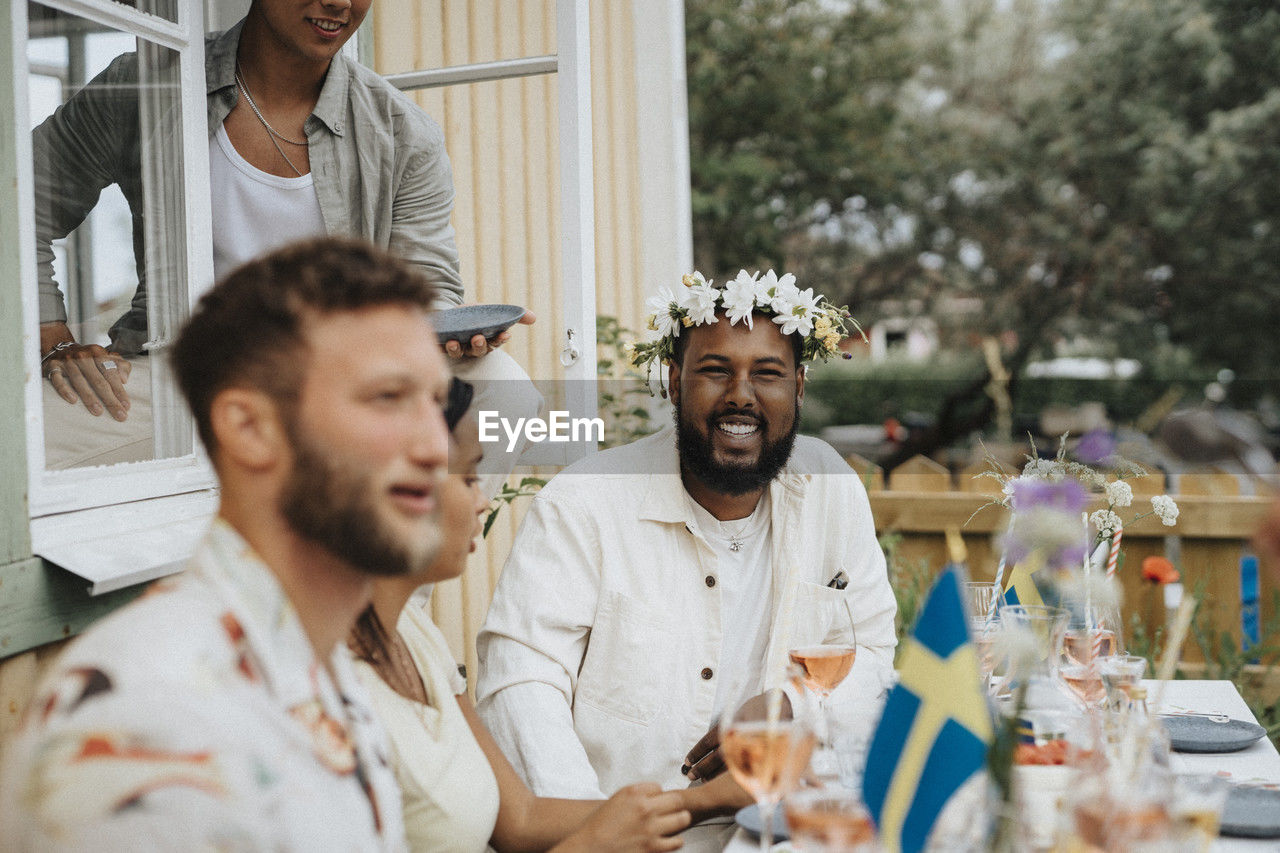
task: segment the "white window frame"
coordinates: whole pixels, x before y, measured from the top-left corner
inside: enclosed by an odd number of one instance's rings
[[[560,194],[561,212],[560,246],[564,296],[562,314],[565,339],[554,344],[557,359],[565,350],[577,353],[565,368],[566,404],[572,417],[598,416],[593,164],[589,0],[557,0],[556,56],[528,57],[388,75],[388,81],[405,90],[457,85],[549,73],[557,73]],[[521,457],[522,464],[563,466],[595,451],[593,444],[548,442],[531,446]]]
[[[24,365],[29,378],[24,393],[32,543],[35,554],[89,535],[96,524],[115,525],[120,539],[128,539],[131,532],[146,531],[164,541],[153,520],[163,517],[173,520],[171,504],[198,508],[190,511],[208,517],[217,481],[196,437],[194,426],[174,388],[157,381],[153,409],[156,417],[158,454],[177,437],[182,444],[188,435],[190,451],[178,456],[112,466],[46,471],[45,464],[35,254],[32,142],[28,125],[27,1],[11,0],[6,37],[12,40],[15,113],[13,117],[19,220]],[[199,3],[178,1],[176,23],[110,0],[38,0],[43,6],[82,17],[178,53],[183,166],[182,175],[187,292],[168,293],[167,298],[188,311],[213,279],[209,187],[203,12]],[[152,351],[161,350],[170,343],[153,334]],[[191,501],[191,492],[207,492],[205,500]],[[88,516],[96,520],[94,526],[83,523]],[[161,415],[174,420],[167,425],[160,420]]]

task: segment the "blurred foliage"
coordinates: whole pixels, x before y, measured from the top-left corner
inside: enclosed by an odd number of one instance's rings
[[[879,536],[878,543],[885,554],[890,585],[894,592],[897,603],[895,626],[899,650],[903,649],[902,640],[914,625],[916,618],[933,581],[935,574],[927,560],[909,560],[902,556],[900,548],[903,538],[901,534],[889,532]]]
[[[886,317],[933,317],[944,349],[972,349],[985,334],[1000,338],[1006,368],[1018,376],[1026,363],[1084,341],[1101,357],[1136,357],[1151,378],[1169,352],[1186,351],[1182,378],[1201,385],[1199,372],[1231,367],[1241,380],[1271,380],[1280,353],[1280,258],[1280,11],[1275,3],[1255,0],[903,0],[892,2],[687,0],[695,255],[703,272],[732,273],[740,266],[780,264],[869,324]],[[955,388],[957,412],[930,439],[944,444],[987,416],[981,381]],[[1074,389],[1021,381],[1009,389],[1021,411]],[[1123,397],[1142,394],[1142,388],[1104,390],[1122,416]],[[935,396],[924,411],[945,412],[947,402]]]
[[[801,429],[813,433],[828,425],[858,423],[873,424],[915,413],[931,415],[940,400],[985,376],[985,367],[978,352],[952,352],[924,361],[892,356],[876,363],[865,359],[843,360],[813,366],[806,381],[806,406]],[[1187,359],[1170,355],[1152,364],[1130,379],[1082,379],[1020,376],[1017,380],[1014,413],[1018,433],[1035,428],[1036,417],[1047,406],[1098,402],[1104,405],[1109,417],[1117,423],[1131,423],[1171,391],[1180,401],[1199,401],[1204,387],[1214,380],[1215,371],[1189,364]],[[1237,380],[1231,384],[1231,398],[1234,405],[1251,406],[1268,393],[1275,394],[1275,383],[1261,380]]]
[[[605,434],[601,449],[622,445],[657,431],[662,425],[654,416],[661,409],[660,403],[650,392],[643,373],[630,365],[624,353],[624,345],[637,339],[634,333],[622,327],[616,317],[601,315],[597,317],[597,388],[599,416],[605,420]]]
[[[910,21],[910,0],[879,0],[875,3],[844,3],[821,0],[687,0],[685,7],[695,265],[710,278],[732,277],[739,268],[784,267],[784,240],[811,223],[814,205],[826,200],[835,203],[856,193],[870,194],[879,203],[891,200],[894,185],[906,174],[907,159],[885,143],[897,111],[897,89],[911,72],[912,57],[901,49],[902,33]]]

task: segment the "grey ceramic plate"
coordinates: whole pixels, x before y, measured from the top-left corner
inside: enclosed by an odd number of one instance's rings
[[[753,804],[740,809],[735,815],[735,821],[753,837],[758,839],[762,828],[759,810],[758,806]],[[772,832],[774,842],[784,841],[789,839],[785,820],[781,807],[777,807],[774,814]]]
[[[517,322],[526,310],[520,306],[505,304],[481,304],[454,307],[435,312],[431,320],[442,343],[451,340],[465,342],[477,334],[489,339],[504,331]]]
[[[1220,827],[1220,835],[1249,838],[1280,838],[1280,790],[1245,787],[1237,787],[1232,789],[1225,806]]]
[[[1218,723],[1209,717],[1170,715],[1163,718],[1163,722],[1170,739],[1172,750],[1191,753],[1221,753],[1239,751],[1253,744],[1265,734],[1265,729],[1256,723],[1233,719]]]

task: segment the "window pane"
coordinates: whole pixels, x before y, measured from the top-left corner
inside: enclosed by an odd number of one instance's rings
[[[33,36],[28,45],[40,320],[46,464],[51,469],[131,462],[190,453],[190,427],[174,400],[167,373],[149,342],[167,340],[181,322],[187,298],[179,55],[171,50],[31,2],[28,6]]]

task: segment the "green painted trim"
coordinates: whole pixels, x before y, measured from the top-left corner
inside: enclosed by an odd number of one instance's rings
[[[98,596],[88,595],[89,582],[38,558],[31,559],[0,566],[0,660],[52,641],[64,639],[82,631],[92,622],[139,596],[146,587],[141,585]]]
[[[24,390],[25,372],[21,370],[0,370],[0,566],[32,556],[29,522]],[[17,113],[14,77],[14,35],[11,24],[13,12],[6,3],[0,18],[0,115],[11,119],[0,124],[10,130],[0,132],[0,211],[31,211],[31,205],[22,205],[17,192],[17,134],[27,123],[11,120]],[[23,362],[23,317],[20,309],[22,278],[18,216],[0,216],[0,306],[0,364],[20,366]],[[4,579],[4,569],[0,569],[0,580]]]

